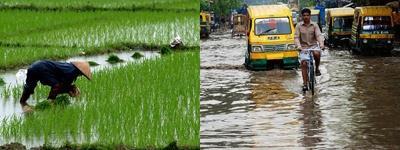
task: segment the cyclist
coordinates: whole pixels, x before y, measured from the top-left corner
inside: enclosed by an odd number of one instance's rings
[[[323,36],[319,27],[316,23],[312,22],[311,21],[311,10],[307,8],[306,8],[301,11],[302,20],[304,21],[298,23],[295,28],[295,33],[294,40],[297,48],[303,51],[304,50],[309,48],[316,47],[319,45],[321,49],[324,49],[324,40]],[[308,90],[307,83],[308,78],[307,71],[307,64],[305,60],[307,60],[307,55],[302,55],[302,53],[300,53],[301,67],[302,71],[303,85],[303,91],[307,91]],[[320,77],[321,73],[319,69],[320,57],[320,51],[313,51],[316,66],[315,75]]]

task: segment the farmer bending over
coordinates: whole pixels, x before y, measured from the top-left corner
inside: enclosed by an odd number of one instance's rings
[[[64,93],[68,93],[72,97],[77,97],[80,93],[79,89],[73,84],[77,77],[83,75],[89,80],[92,78],[90,68],[88,63],[83,61],[74,61],[70,63],[57,62],[51,61],[37,61],[28,68],[26,82],[24,86],[23,93],[21,98],[20,103],[24,112],[31,112],[32,108],[26,103],[31,94],[33,94],[38,81],[42,82],[40,84],[51,86],[51,89],[48,96],[48,101],[53,102],[58,94]]]

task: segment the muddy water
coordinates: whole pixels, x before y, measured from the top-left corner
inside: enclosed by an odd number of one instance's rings
[[[11,97],[4,97],[2,92],[4,87],[10,87],[23,84],[24,80],[23,78],[17,78],[17,72],[21,69],[26,69],[30,66],[26,66],[17,69],[4,72],[0,72],[0,77],[3,78],[6,84],[0,87],[0,120],[8,116],[14,115],[18,116],[22,116],[22,110],[19,104],[19,100],[16,100]],[[135,52],[124,52],[114,53],[121,59],[125,62],[116,64],[111,64],[106,61],[110,54],[97,55],[93,56],[84,56],[74,57],[64,60],[68,62],[77,60],[94,61],[100,65],[91,67],[94,72],[109,68],[122,66],[128,64],[128,62],[139,62],[145,59],[149,59],[160,56],[160,54],[156,52],[146,51],[141,51],[139,52],[145,56],[140,59],[135,59],[130,56]]]
[[[331,149],[369,149],[373,148],[400,149],[400,125],[400,57],[376,57],[356,56],[347,51],[338,49],[325,50],[322,54],[320,69],[323,75],[317,78],[317,84],[315,97],[301,92],[302,83],[300,70],[284,70],[277,68],[267,71],[248,71],[243,67],[244,59],[244,53],[247,47],[245,38],[231,38],[229,33],[224,34],[211,35],[211,39],[201,41],[201,98],[200,103],[201,119],[201,147],[207,149],[219,149],[223,148],[236,149],[306,149],[310,148]]]

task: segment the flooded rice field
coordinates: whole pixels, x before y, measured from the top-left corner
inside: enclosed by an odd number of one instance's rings
[[[201,70],[200,74],[201,84],[200,102],[201,124],[201,147],[205,149],[219,149],[224,148],[235,149],[269,149],[273,148],[280,149],[307,149],[311,148],[330,149],[400,149],[400,127],[400,57],[363,56],[353,55],[349,51],[337,49],[326,50],[322,52],[320,68],[322,75],[317,78],[316,94],[312,96],[301,92],[302,79],[300,69],[285,70],[277,68],[266,71],[249,71],[243,66],[245,50],[247,49],[245,38],[231,38],[229,33],[213,34],[209,39],[201,40]]]
[[[21,70],[25,70],[30,66],[26,66],[18,69],[10,70],[6,72],[0,72],[0,77],[5,81],[5,85],[0,86],[0,120],[6,117],[12,116],[13,114],[17,116],[22,116],[23,112],[19,104],[19,100],[15,100],[12,96],[10,97],[4,97],[2,93],[3,89],[7,87],[12,87],[18,85],[23,85],[25,78],[18,76],[18,74]],[[107,60],[110,54],[106,54],[90,56],[83,56],[73,57],[66,60],[67,62],[81,60],[96,62],[99,65],[90,67],[95,72],[100,70],[115,67],[125,66],[129,62],[139,62],[145,59],[149,59],[161,56],[159,53],[151,51],[139,51],[144,56],[139,59],[135,59],[131,57],[134,52],[125,52],[113,53],[125,62],[115,64],[111,64],[107,62]]]

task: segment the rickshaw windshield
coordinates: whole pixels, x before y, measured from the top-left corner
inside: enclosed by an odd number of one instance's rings
[[[290,34],[291,32],[291,28],[289,19],[288,17],[286,18],[270,18],[256,19],[255,22],[255,34],[258,35],[266,35],[285,34]]]
[[[318,15],[311,15],[311,21],[315,23],[319,23],[319,19]]]
[[[351,31],[352,27],[352,25],[353,17],[335,17],[333,21],[333,29],[342,29],[344,31]]]
[[[363,29],[363,33],[378,34],[389,34],[392,28],[391,25],[391,20],[390,16],[367,16],[365,17],[364,17],[362,29]]]
[[[234,25],[244,25],[245,24],[245,20],[244,16],[235,16],[233,21],[234,23]]]

